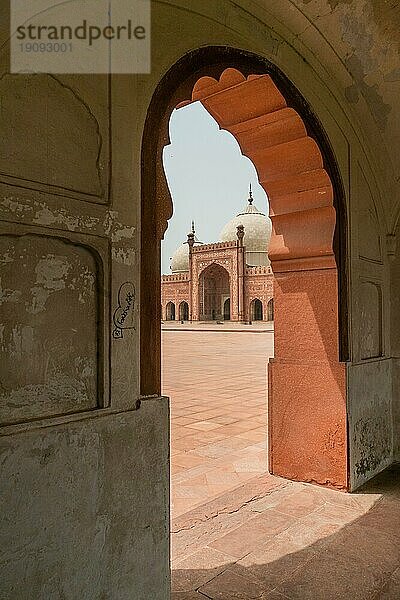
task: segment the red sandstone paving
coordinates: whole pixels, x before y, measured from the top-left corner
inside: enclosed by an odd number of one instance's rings
[[[164,349],[164,393],[171,395],[172,466],[172,600],[285,600],[392,600],[400,598],[400,467],[393,467],[367,485],[359,494],[348,494],[305,484],[290,482],[268,474],[266,460],[266,364],[272,345],[263,334],[204,332],[169,332],[163,333]],[[212,427],[196,429],[193,424],[210,423]],[[251,376],[248,372],[249,359],[252,366]]]
[[[232,489],[251,476],[265,472],[267,468],[267,454],[265,443],[254,456],[254,443],[266,442],[267,394],[266,365],[273,351],[273,333],[235,333],[192,331],[163,331],[163,393],[171,397],[171,431],[172,515],[177,516],[203,502],[205,497],[210,499],[223,491]],[[190,481],[198,475],[198,470],[191,471],[200,465],[210,474],[202,484]],[[225,467],[233,473],[231,477],[225,476],[218,482],[221,467]],[[253,369],[249,375],[248,366],[249,359]],[[188,492],[192,484],[194,490]]]
[[[237,488],[201,507],[176,519],[173,528],[177,555],[173,564],[173,579],[176,590],[193,584],[192,592],[198,591],[208,599],[247,600],[258,598],[307,598],[311,600],[344,598],[395,598],[400,585],[400,549],[397,532],[387,534],[385,521],[382,531],[378,530],[376,523],[383,509],[390,509],[384,497],[377,493],[369,493],[369,508],[361,501],[358,509],[348,508],[341,503],[342,492],[338,492],[327,501],[320,495],[321,505],[316,504],[315,488],[309,485],[289,482],[271,476],[257,477],[241,488]],[[290,512],[296,498],[307,511],[314,506],[313,512],[303,517],[287,515],[284,511]],[[326,507],[331,516],[319,515],[318,511]],[[343,511],[347,509],[351,513],[344,518]],[[364,494],[355,494],[355,499],[362,498]],[[214,561],[207,561],[206,556],[211,556]],[[371,515],[377,516],[372,522]]]

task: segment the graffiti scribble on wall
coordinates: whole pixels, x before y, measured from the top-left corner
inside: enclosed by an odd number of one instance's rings
[[[118,306],[114,312],[113,319],[114,326],[113,335],[114,339],[121,339],[123,336],[123,331],[129,329],[135,329],[134,322],[134,312],[136,292],[134,284],[131,282],[125,282],[120,286],[118,294]]]

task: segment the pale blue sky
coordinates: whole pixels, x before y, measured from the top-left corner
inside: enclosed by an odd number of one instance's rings
[[[170,259],[178,246],[186,240],[191,227],[191,221],[195,220],[196,234],[199,240],[205,243],[216,242],[224,225],[247,204],[249,183],[252,183],[254,203],[263,213],[268,214],[266,193],[258,183],[256,171],[251,161],[242,155],[238,143],[231,134],[220,129],[217,123],[199,102],[173,112],[170,121],[170,145],[165,147],[163,158],[164,167],[175,210],[169,223],[162,246],[162,273],[170,273]]]

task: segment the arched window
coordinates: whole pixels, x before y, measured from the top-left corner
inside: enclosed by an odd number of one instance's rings
[[[264,320],[263,319],[263,306],[261,300],[260,300],[256,298],[251,303],[250,308],[250,312],[251,320],[258,321]]]
[[[274,319],[274,302],[272,297],[268,302],[267,307],[268,322],[269,321],[273,321]]]
[[[187,302],[186,301],[182,301],[179,306],[179,320],[184,321],[188,321],[189,319],[189,306]]]
[[[224,320],[230,320],[230,298],[226,298],[228,299],[225,299],[223,309],[223,314]]]
[[[175,320],[175,304],[172,302],[168,302],[166,306],[166,319],[167,321],[171,321]]]

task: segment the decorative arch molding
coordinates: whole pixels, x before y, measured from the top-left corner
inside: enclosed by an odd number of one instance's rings
[[[198,270],[197,275],[199,279],[207,270],[212,268],[212,267],[216,266],[223,269],[231,279],[232,273],[230,272],[231,270],[228,265],[221,260],[219,260],[213,259],[212,261],[207,264],[205,264],[202,268]]]
[[[212,320],[225,319],[225,304],[227,297],[231,298],[233,290],[233,286],[232,269],[227,269],[226,266],[221,265],[220,261],[214,260],[200,271],[196,277],[198,281],[198,292],[197,305],[194,298],[192,297],[193,317],[202,320]],[[229,302],[229,315],[231,310]]]
[[[153,97],[146,123],[143,151],[142,252],[147,264],[159,247],[149,252],[149,239],[161,240],[172,212],[172,204],[162,165],[162,150],[168,142],[168,121],[173,108],[200,101],[221,126],[235,136],[244,154],[254,162],[260,182],[269,196],[273,228],[269,252],[274,276],[276,356],[269,366],[269,404],[270,470],[285,477],[315,482],[347,489],[346,384],[344,359],[347,355],[346,205],[342,183],[332,150],[320,124],[303,98],[277,67],[255,55],[227,48],[203,48],[185,56],[167,74]],[[142,268],[142,296],[145,320],[148,293],[154,298],[159,294],[159,286],[149,286],[150,273],[146,264]],[[142,393],[155,393],[154,368],[152,379],[142,370]],[[141,335],[148,348],[142,348],[145,363],[151,365],[154,360],[146,360],[149,344],[147,335]],[[156,198],[156,205],[146,202],[149,197]]]
[[[322,154],[315,140],[307,134],[305,125],[298,113],[287,105],[286,101],[269,74],[245,76],[235,68],[226,68],[218,80],[208,76],[201,77],[194,86],[190,100],[180,103],[177,109],[199,100],[221,127],[234,135],[245,155],[251,159],[256,168],[260,182],[269,197],[271,221],[273,225],[269,253],[273,271],[281,270],[308,269],[311,264],[323,268],[335,267],[333,243],[336,218],[333,202],[333,188],[323,160]],[[298,259],[302,260],[297,266],[292,263]]]

